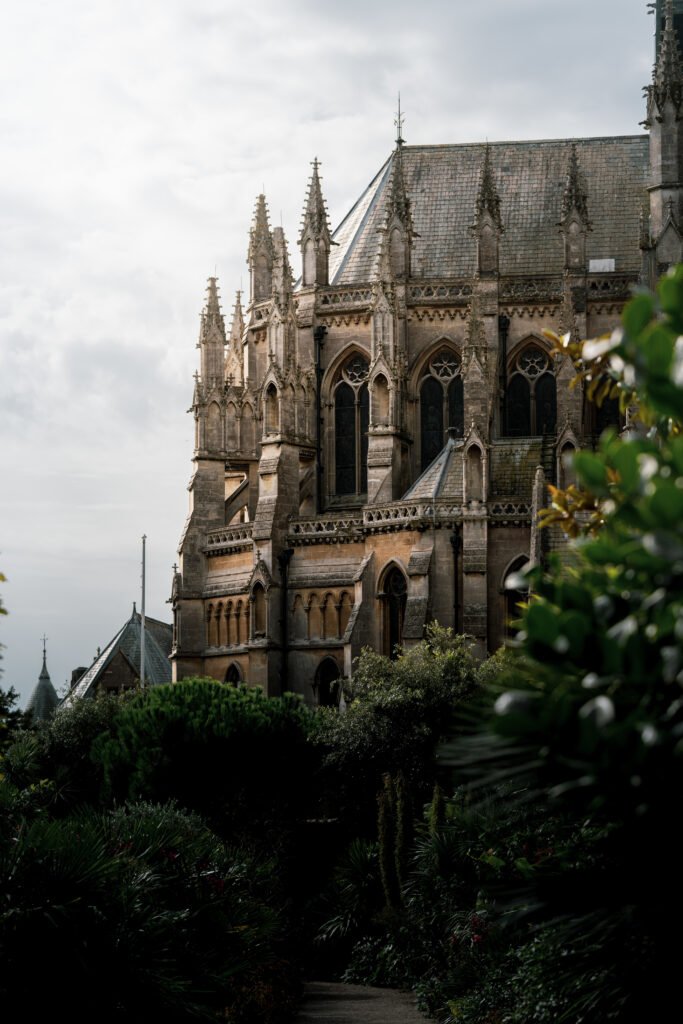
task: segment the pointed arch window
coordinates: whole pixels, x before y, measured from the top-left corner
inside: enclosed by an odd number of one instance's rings
[[[390,658],[394,659],[398,656],[397,648],[402,647],[405,612],[407,600],[407,584],[405,576],[398,567],[393,567],[385,578],[383,590],[384,610],[384,651]]]
[[[429,362],[426,373],[420,385],[421,469],[425,470],[437,456],[445,443],[450,428],[457,437],[462,437],[464,433],[464,399],[460,360],[456,353],[443,347]]]
[[[549,355],[536,345],[528,345],[516,357],[509,372],[506,399],[506,434],[511,437],[535,436],[555,433],[557,424],[557,409],[556,382]]]
[[[369,414],[369,397],[367,381],[369,369],[369,361],[361,355],[354,355],[343,367],[334,390],[334,413],[335,435],[334,443],[335,465],[335,494],[340,495],[359,495],[367,492],[367,465]]]

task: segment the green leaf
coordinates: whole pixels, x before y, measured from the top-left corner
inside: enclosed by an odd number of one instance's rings
[[[595,494],[602,495],[607,494],[607,469],[603,461],[598,455],[588,452],[577,452],[574,457],[574,467],[579,477],[586,487]]]
[[[648,294],[640,294],[633,298],[627,305],[624,311],[623,318],[623,325],[628,335],[633,336],[638,336],[652,319],[654,315],[654,301],[652,296]]]
[[[546,604],[535,602],[529,607],[524,620],[526,630],[530,639],[552,646],[559,633],[559,627],[558,616]]]
[[[627,442],[621,444],[614,456],[613,460],[614,468],[618,471],[623,489],[628,493],[638,489],[640,482],[640,474],[638,462],[638,449],[636,445]]]

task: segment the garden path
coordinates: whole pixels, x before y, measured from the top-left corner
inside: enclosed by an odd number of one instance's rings
[[[303,1006],[294,1024],[426,1024],[426,1018],[416,1009],[414,997],[398,991],[345,984],[315,982],[307,984]]]

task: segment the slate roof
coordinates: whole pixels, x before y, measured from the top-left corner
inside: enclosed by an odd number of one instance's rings
[[[463,492],[463,470],[462,455],[464,444],[463,440],[450,437],[439,454],[404,494],[402,501],[429,501],[438,499],[451,500],[462,500]]]
[[[73,700],[94,695],[97,685],[105,670],[117,653],[121,652],[136,672],[140,672],[141,616],[134,608],[131,617],[124,625],[78,681],[65,700],[65,704],[70,704]],[[149,684],[156,685],[171,682],[171,668],[169,660],[172,643],[172,626],[146,616],[145,621],[145,673]]]
[[[26,706],[26,711],[31,713],[34,721],[44,721],[50,717],[60,702],[59,698],[50,678],[46,664],[46,658],[44,654],[42,668],[38,682]]]
[[[476,272],[476,245],[472,230],[486,146],[482,144],[403,146],[403,171],[417,237],[413,244],[411,275],[415,278],[471,278]],[[558,226],[573,140],[490,143],[491,170],[498,193],[504,231],[500,241],[499,273],[533,275],[563,274],[564,249]],[[587,259],[615,259],[615,272],[638,274],[640,267],[640,217],[649,171],[649,142],[646,134],[635,136],[590,138],[575,141],[593,231],[587,235]],[[385,218],[391,175],[391,156],[334,233],[335,242],[330,255],[330,279],[331,285],[358,284],[372,279]]]

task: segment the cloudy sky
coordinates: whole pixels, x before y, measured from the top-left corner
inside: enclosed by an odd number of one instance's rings
[[[25,0],[4,4],[0,42],[0,422],[0,569],[8,578],[1,591],[10,615],[0,621],[0,641],[5,645],[2,682],[29,696],[41,668],[41,634],[48,636],[48,667],[59,691],[76,665],[87,665],[124,622],[140,592],[140,535],[148,534],[148,614],[171,621],[166,600],[186,505],[192,444],[191,397],[199,313],[207,276],[217,270],[226,312],[247,275],[245,256],[254,196],[265,187],[273,223],[283,223],[297,269],[296,236],[312,157],[319,156],[331,219],[336,224],[391,151],[397,91],[406,113],[405,139],[413,144],[639,133],[644,110],[641,92],[651,73],[653,21],[643,0],[354,0],[255,0],[250,5],[234,0]]]

